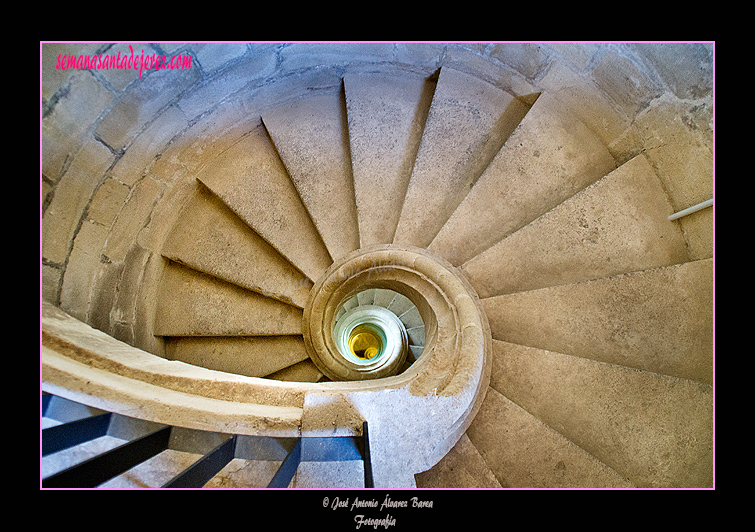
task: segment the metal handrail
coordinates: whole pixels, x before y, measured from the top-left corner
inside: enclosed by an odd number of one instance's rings
[[[713,198],[702,202],[678,212],[668,216],[668,220],[672,221],[688,215],[713,205]]]
[[[122,445],[42,479],[42,488],[82,487],[91,489],[170,448],[171,435],[176,427],[152,424],[157,427]],[[295,440],[267,488],[287,488],[302,461],[325,461],[362,460],[364,464],[364,483],[366,488],[374,487],[369,447],[368,423],[364,420],[362,436],[282,438],[287,441]],[[42,457],[59,451],[76,446],[106,435],[116,415],[106,412],[91,415],[42,430]],[[203,486],[237,456],[241,435],[222,435],[229,437],[162,486],[166,488],[198,488]],[[42,401],[42,416],[45,416],[52,395],[44,394]],[[216,434],[193,430],[207,434]]]

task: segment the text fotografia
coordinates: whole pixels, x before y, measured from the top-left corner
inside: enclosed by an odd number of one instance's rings
[[[389,513],[382,517],[370,517],[358,512],[365,509],[375,509],[380,512],[388,510],[392,510],[414,508],[433,508],[433,500],[421,500],[417,497],[413,497],[403,500],[395,500],[391,499],[388,493],[382,501],[375,499],[361,499],[357,497],[352,500],[348,498],[343,499],[336,497],[331,500],[327,496],[323,500],[323,507],[328,507],[333,510],[345,509],[355,514],[354,519],[355,528],[359,530],[362,526],[375,528],[388,528],[396,525],[396,518]]]
[[[56,69],[75,69],[108,70],[112,69],[127,70],[138,70],[140,79],[142,72],[151,68],[156,70],[175,69],[191,69],[192,56],[179,54],[168,59],[168,56],[156,54],[145,54],[143,48],[140,54],[134,54],[133,47],[129,45],[130,53],[126,54],[117,53],[94,55],[70,55],[58,54]]]

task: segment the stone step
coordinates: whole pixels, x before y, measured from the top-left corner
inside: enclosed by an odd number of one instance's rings
[[[258,234],[269,243],[312,281],[316,281],[333,261],[323,243],[262,124],[259,124],[238,142],[213,159],[199,172],[197,179],[203,183],[227,205]]]
[[[405,198],[394,241],[397,244],[426,248],[466,195],[526,112],[529,107],[505,91],[479,79],[444,67],[440,73]]]
[[[482,303],[489,321],[493,338],[581,357],[712,384],[713,375],[713,259],[707,259],[688,263],[600,279],[483,299]]]
[[[263,115],[262,120],[276,147],[301,198],[333,259],[337,260],[348,253],[359,248],[360,243],[350,156],[347,117],[343,93],[334,91],[292,102],[274,109]]]
[[[348,116],[350,146],[361,247],[392,243],[425,123],[436,81],[404,76],[370,75],[345,75],[344,84]]]
[[[639,487],[693,487],[712,485],[712,387],[696,382],[544,350],[494,340],[490,386],[516,404],[620,475]],[[686,442],[674,445],[658,445],[665,441]],[[507,423],[510,432],[516,432],[516,423]],[[565,461],[567,471],[572,466]],[[479,447],[479,439],[472,438]]]
[[[466,433],[502,487],[507,488],[630,488],[634,485],[609,467],[597,460],[582,449],[490,386],[479,411]]]
[[[255,232],[204,186],[200,185],[195,196],[185,205],[162,249],[162,256],[269,297],[303,308],[312,285],[311,281],[291,264],[274,248]]]
[[[323,379],[323,375],[315,365],[309,358],[271,374],[267,375],[266,378],[275,380],[301,382],[317,382]]]
[[[174,263],[170,263],[165,267],[157,300],[154,334],[160,336],[255,336],[278,335],[301,335],[302,310],[298,308],[244,289],[240,287]]]
[[[580,121],[569,113],[556,98],[544,93],[537,100],[514,132],[434,239],[428,249],[439,254],[457,266],[469,260],[602,177],[616,168],[615,161],[601,141]]]
[[[389,306],[396,294],[393,290],[383,289],[379,288],[375,290],[374,295],[374,299],[373,304],[387,308]]]
[[[463,272],[481,298],[592,279],[689,261],[685,242],[678,225],[668,220],[672,208],[656,175],[644,156],[639,155],[461,266]]]
[[[166,358],[180,361],[210,369],[254,377],[265,377],[308,359],[302,336],[290,335],[292,336],[220,337],[172,337],[166,339]]]
[[[415,475],[417,487],[423,489],[434,489],[453,488],[457,489],[474,488],[498,488],[502,487],[466,434],[463,434],[457,443],[441,461],[428,471]]]

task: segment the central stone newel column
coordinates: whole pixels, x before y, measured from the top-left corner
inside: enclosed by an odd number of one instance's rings
[[[383,245],[354,252],[331,266],[313,287],[303,313],[303,334],[308,354],[320,370],[336,383],[324,383],[320,393],[308,394],[301,433],[323,434],[332,432],[332,419],[353,418],[355,426],[361,418],[369,422],[371,447],[376,485],[396,487],[413,483],[413,475],[432,466],[450,450],[470,423],[484,396],[489,380],[491,337],[486,316],[474,290],[456,268],[443,259],[419,248]],[[369,303],[348,308],[347,302],[359,300],[356,296],[372,290],[394,292],[408,300],[418,313],[408,331],[423,329],[423,346],[413,352],[407,349],[407,330],[402,321],[379,305]],[[404,310],[400,315],[410,315],[414,310]]]

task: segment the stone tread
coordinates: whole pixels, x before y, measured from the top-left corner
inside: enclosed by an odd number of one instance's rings
[[[678,226],[667,219],[672,210],[661,184],[644,156],[639,155],[461,266],[463,272],[481,298],[598,278],[623,273],[685,262],[689,259],[684,238]]]
[[[613,470],[590,455],[578,446],[494,389],[489,387],[484,401],[466,433],[503,488],[632,488],[633,484]],[[500,423],[503,418],[507,423]]]
[[[264,128],[259,125],[200,170],[197,178],[211,190],[258,234],[268,242],[311,280],[316,281],[332,262],[331,258],[320,237]]]
[[[324,376],[315,365],[309,357],[307,359],[271,374],[267,376],[267,378],[284,381],[305,382],[317,382]]]
[[[442,256],[457,266],[464,263],[616,168],[614,159],[600,140],[585,125],[570,114],[555,97],[543,93],[537,100],[466,197],[445,224],[428,248]]]
[[[430,104],[435,83],[421,78],[378,75],[345,75],[344,82],[348,119],[350,145],[361,247],[392,243]]]
[[[489,321],[493,338],[615,364],[711,384],[713,377],[713,259],[703,260],[594,280],[483,299],[482,303]]]
[[[263,115],[262,119],[299,194],[333,259],[337,260],[360,246],[349,146],[347,117],[343,95],[341,91],[326,93],[295,101],[272,110]]]
[[[177,360],[215,370],[253,377],[264,377],[308,359],[302,338],[299,334],[289,336],[268,336],[246,337],[242,336],[224,337],[174,337],[166,339],[166,357],[172,360]]]
[[[427,247],[449,217],[467,194],[474,183],[517,125],[526,107],[508,93],[484,81],[451,69],[443,68],[440,73],[425,126],[394,239],[394,244]]]
[[[255,232],[204,186],[199,186],[196,194],[184,207],[162,249],[162,256],[269,297],[303,308],[313,283],[298,270],[267,242]]]
[[[494,340],[490,386],[629,481],[639,487],[681,487],[708,486],[712,484],[712,387],[701,383],[548,351]],[[685,444],[666,446],[657,442],[672,440]],[[480,438],[472,438],[480,449]],[[507,426],[514,432],[514,423]],[[565,462],[567,471],[572,464]]]
[[[457,489],[474,488],[498,488],[502,487],[466,434],[463,434],[457,443],[445,457],[437,464],[427,471],[415,475],[417,487],[423,489],[434,489],[453,488]]]
[[[155,334],[161,336],[256,336],[301,334],[302,311],[298,308],[244,289],[240,287],[171,262],[164,271],[157,300]]]

